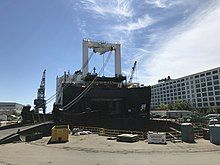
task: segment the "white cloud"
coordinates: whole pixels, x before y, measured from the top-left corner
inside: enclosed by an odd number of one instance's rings
[[[133,11],[131,5],[131,0],[115,0],[111,1],[95,0],[81,0],[81,2],[88,11],[91,11],[96,13],[97,14],[104,16],[111,14],[111,15],[115,15],[125,17],[132,17],[133,15]]]
[[[169,7],[177,5],[181,3],[187,3],[185,2],[189,0],[173,0],[175,1],[169,0],[145,0],[145,3],[151,5],[155,6],[153,7],[162,8],[169,8]]]
[[[123,30],[127,31],[131,31],[140,29],[145,28],[155,22],[154,20],[147,15],[146,15],[142,18],[138,18],[136,22],[131,22],[119,25],[115,25],[113,28],[116,30],[123,31]]]
[[[220,23],[218,20],[220,17],[220,8],[208,10],[209,6],[213,7],[212,2],[202,5],[199,1],[183,0],[177,0],[173,1],[165,0],[146,0],[144,3],[151,7],[154,6],[154,11],[159,11],[159,8],[165,8],[169,10],[169,14],[167,17],[166,12],[163,16],[157,17],[152,14],[150,18],[148,9],[144,10],[138,6],[132,6],[132,1],[118,0],[109,1],[93,0],[81,0],[84,8],[80,8],[93,16],[102,16],[100,17],[96,17],[96,20],[106,20],[110,21],[109,23],[105,22],[99,26],[98,32],[93,35],[92,37],[109,41],[119,41],[122,45],[122,59],[124,67],[123,66],[123,71],[128,74],[134,61],[138,60],[138,81],[145,84],[153,84],[157,83],[157,80],[169,75],[173,78],[177,78],[182,76],[212,68],[219,66],[220,56],[219,57],[220,48],[218,45],[220,38],[220,32],[217,30],[220,29]],[[179,14],[179,21],[171,25],[168,24],[173,22],[167,18],[174,17]],[[181,17],[180,12],[178,12],[173,8],[178,5],[186,13]],[[81,30],[81,33],[86,33],[86,23],[80,26]],[[162,20],[166,20],[170,21],[165,26]],[[192,14],[191,10],[196,10]],[[158,26],[153,23],[159,23]],[[149,26],[153,24],[157,26]],[[139,9],[142,9],[141,13]]]
[[[147,60],[143,66],[145,66],[141,74],[148,73],[149,75],[141,80],[146,83],[153,84],[157,83],[158,79],[165,77],[169,75],[173,78],[176,78],[208,69],[219,67],[220,62],[220,45],[219,47],[220,39],[220,24],[219,20],[220,16],[220,6],[217,8],[213,8],[205,15],[201,12],[203,15],[199,18],[198,16],[196,22],[190,26],[188,23],[189,27],[184,30],[186,31],[179,31],[180,29],[183,30],[180,26],[174,32],[167,36],[168,40],[161,45],[156,51],[152,52],[152,58]]]

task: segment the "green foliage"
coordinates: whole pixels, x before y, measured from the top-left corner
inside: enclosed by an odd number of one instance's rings
[[[168,110],[169,108],[167,104],[163,104],[163,103],[159,105],[158,110]]]
[[[185,101],[177,101],[167,104],[163,104],[163,103],[159,105],[158,110],[186,110],[197,111],[197,109],[196,109],[189,103]]]
[[[177,101],[170,103],[168,106],[170,110],[193,110],[194,108],[190,103],[183,101]]]
[[[218,113],[217,108],[215,107],[209,107],[209,108],[206,113],[209,114],[213,114]]]

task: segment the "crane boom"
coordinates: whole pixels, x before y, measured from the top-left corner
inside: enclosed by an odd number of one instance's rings
[[[40,113],[39,112],[40,107],[42,109],[44,114],[45,114],[46,108],[45,93],[45,82],[46,74],[46,70],[44,70],[43,73],[41,80],[40,87],[38,88],[37,95],[37,99],[34,100],[35,110],[36,113]]]
[[[137,61],[135,61],[131,71],[131,75],[129,80],[128,83],[132,83],[133,78],[136,67]]]
[[[40,99],[44,100],[45,96],[45,82],[46,70],[44,70],[43,73],[41,81],[40,88],[38,89],[37,98]]]

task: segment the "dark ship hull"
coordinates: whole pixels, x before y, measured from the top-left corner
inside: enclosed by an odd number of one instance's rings
[[[59,111],[55,116],[55,121],[73,125],[78,126],[88,126],[108,128],[117,129],[131,129],[129,130],[137,129],[142,127],[149,121],[150,115],[150,105],[151,93],[150,87],[146,87],[130,88],[124,87],[120,88],[116,87],[102,87],[98,86],[93,86],[78,102],[62,111]],[[63,107],[69,103],[82,93],[86,88],[71,85],[63,89]]]

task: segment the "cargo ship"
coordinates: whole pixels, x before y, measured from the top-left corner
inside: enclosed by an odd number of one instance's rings
[[[149,121],[150,115],[150,110],[151,90],[149,86],[140,85],[137,83],[128,82],[126,76],[122,76],[121,65],[121,45],[118,43],[111,43],[95,41],[84,39],[82,43],[82,68],[73,74],[66,72],[56,80],[56,101],[53,110],[54,121],[58,123],[64,123],[79,126],[89,126],[118,129],[136,129],[144,126]],[[114,55],[115,67],[115,76],[111,77],[107,76],[102,76],[94,70],[92,74],[89,71],[89,63],[92,55],[88,56],[89,49],[92,49],[92,54],[96,55],[97,54],[102,55],[108,52],[112,52],[108,55]],[[105,65],[107,63],[108,56],[105,62]]]

